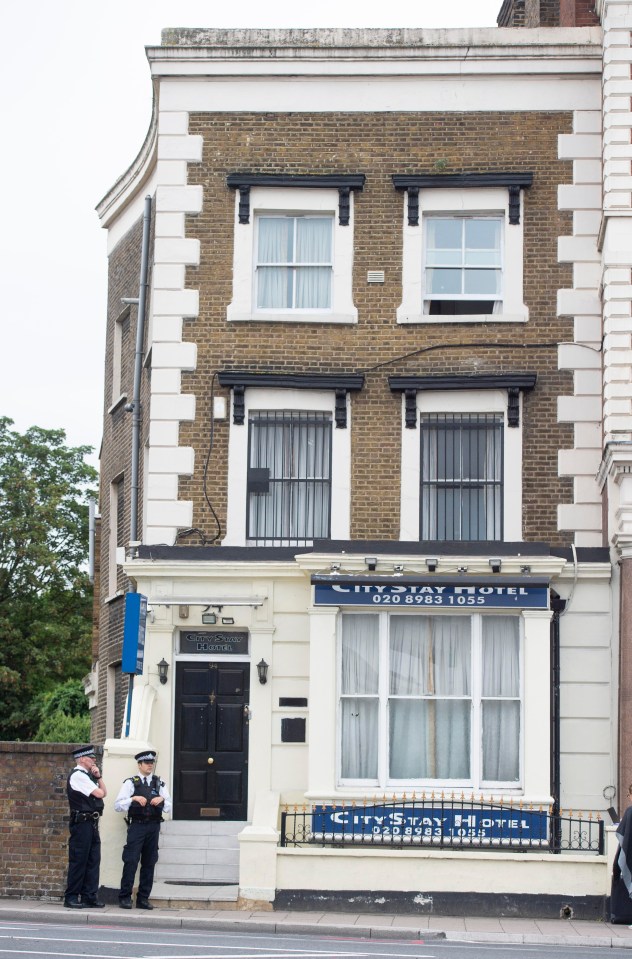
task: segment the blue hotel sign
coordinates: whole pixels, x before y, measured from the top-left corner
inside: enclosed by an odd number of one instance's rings
[[[404,609],[441,607],[449,609],[476,608],[516,608],[549,609],[549,592],[546,584],[518,585],[489,583],[484,585],[458,584],[441,585],[428,583],[415,585],[391,583],[355,583],[348,581],[337,583],[315,583],[315,605],[399,607]]]
[[[121,669],[123,673],[137,675],[141,675],[143,671],[147,608],[147,597],[138,593],[127,593],[125,599],[124,631],[123,640],[122,663]]]
[[[364,838],[393,841],[416,840],[420,842],[444,839],[453,842],[496,842],[534,844],[548,842],[546,813],[538,811],[489,807],[480,809],[440,806],[436,808],[374,805],[349,807],[326,805],[317,807],[312,814],[312,832],[318,836],[327,835],[360,841]]]

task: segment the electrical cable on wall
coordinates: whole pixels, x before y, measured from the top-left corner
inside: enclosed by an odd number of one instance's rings
[[[205,533],[200,529],[196,527],[181,530],[177,533],[173,545],[177,544],[179,539],[189,535],[196,534],[201,538],[203,546],[211,545],[217,542],[221,537],[222,533],[221,524],[216,511],[208,495],[208,471],[214,444],[215,417],[214,412],[214,395],[215,385],[217,378],[217,371],[212,373],[211,384],[210,400],[211,422],[208,449],[203,472],[203,491],[204,497],[217,526],[217,533],[211,538],[207,537]]]
[[[440,343],[420,348],[383,361],[370,367],[354,371],[360,374],[371,373],[397,362],[403,361],[419,355],[439,350],[487,348],[500,349],[550,349],[565,345],[582,347],[598,353],[602,352],[601,348],[593,347],[586,344],[560,342],[556,341],[531,344],[521,344],[483,341],[475,344],[455,343]],[[203,472],[203,492],[206,503],[212,515],[217,527],[217,533],[210,539],[199,527],[193,527],[179,531],[175,537],[174,546],[182,538],[196,533],[200,538],[203,546],[215,544],[221,537],[222,533],[220,520],[208,494],[208,472],[214,445],[215,418],[214,413],[214,394],[218,371],[214,371],[211,380],[210,404],[211,412],[211,422],[208,449]]]

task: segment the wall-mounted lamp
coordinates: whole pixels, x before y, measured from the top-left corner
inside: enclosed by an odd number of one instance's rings
[[[159,680],[162,685],[167,684],[168,668],[168,664],[163,657],[157,665]]]
[[[394,564],[393,568],[393,572],[396,573],[400,573],[400,574],[404,572],[404,565],[402,564]]]
[[[493,573],[500,573],[501,569],[502,563],[501,559],[497,557],[488,559],[489,565]]]
[[[457,567],[457,572],[464,574],[468,572],[468,567],[466,566],[461,566]]]
[[[435,557],[430,557],[425,559],[426,566],[429,572],[435,572],[437,568],[438,564],[438,559]]]
[[[236,620],[232,617],[223,617],[222,616],[221,621],[223,625],[234,625],[235,621]]]
[[[338,562],[332,562],[330,565],[330,572],[334,573],[339,571],[340,569],[340,565],[342,565]]]
[[[257,665],[257,670],[258,674],[259,682],[263,685],[267,683],[268,663],[262,658]]]
[[[376,557],[365,557],[364,561],[369,571],[373,571],[376,569],[378,561]]]
[[[529,565],[522,565],[520,568],[520,572],[523,574],[527,574],[531,573],[531,566]]]

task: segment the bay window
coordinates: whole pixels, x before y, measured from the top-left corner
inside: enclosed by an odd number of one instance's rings
[[[340,650],[340,781],[382,787],[387,785],[425,787],[446,786],[518,786],[520,778],[521,705],[520,634],[519,617],[502,615],[426,615],[381,612],[377,614],[346,614],[341,617]]]

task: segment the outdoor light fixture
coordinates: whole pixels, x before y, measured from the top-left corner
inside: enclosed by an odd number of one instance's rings
[[[378,561],[376,557],[366,557],[364,561],[369,571],[373,571],[376,569]]]
[[[393,572],[396,573],[403,573],[404,571],[404,565],[402,564],[394,564],[393,568]]]
[[[489,565],[493,573],[500,573],[501,569],[502,563],[501,559],[497,557],[488,559]]]
[[[438,564],[438,560],[435,556],[431,558],[426,558],[425,561],[427,568],[429,572],[435,572]]]
[[[257,665],[257,669],[259,681],[262,685],[266,684],[267,682],[268,663],[262,658]]]
[[[232,617],[222,617],[221,621],[223,625],[234,625],[235,621],[236,620]]]
[[[340,563],[338,562],[332,562],[330,565],[330,572],[334,573],[339,571],[340,569]]]
[[[159,679],[160,683],[163,685],[167,683],[168,668],[168,664],[164,658],[157,664]]]
[[[213,625],[217,623],[217,615],[213,612],[208,612],[204,611],[201,617],[203,625]]]

